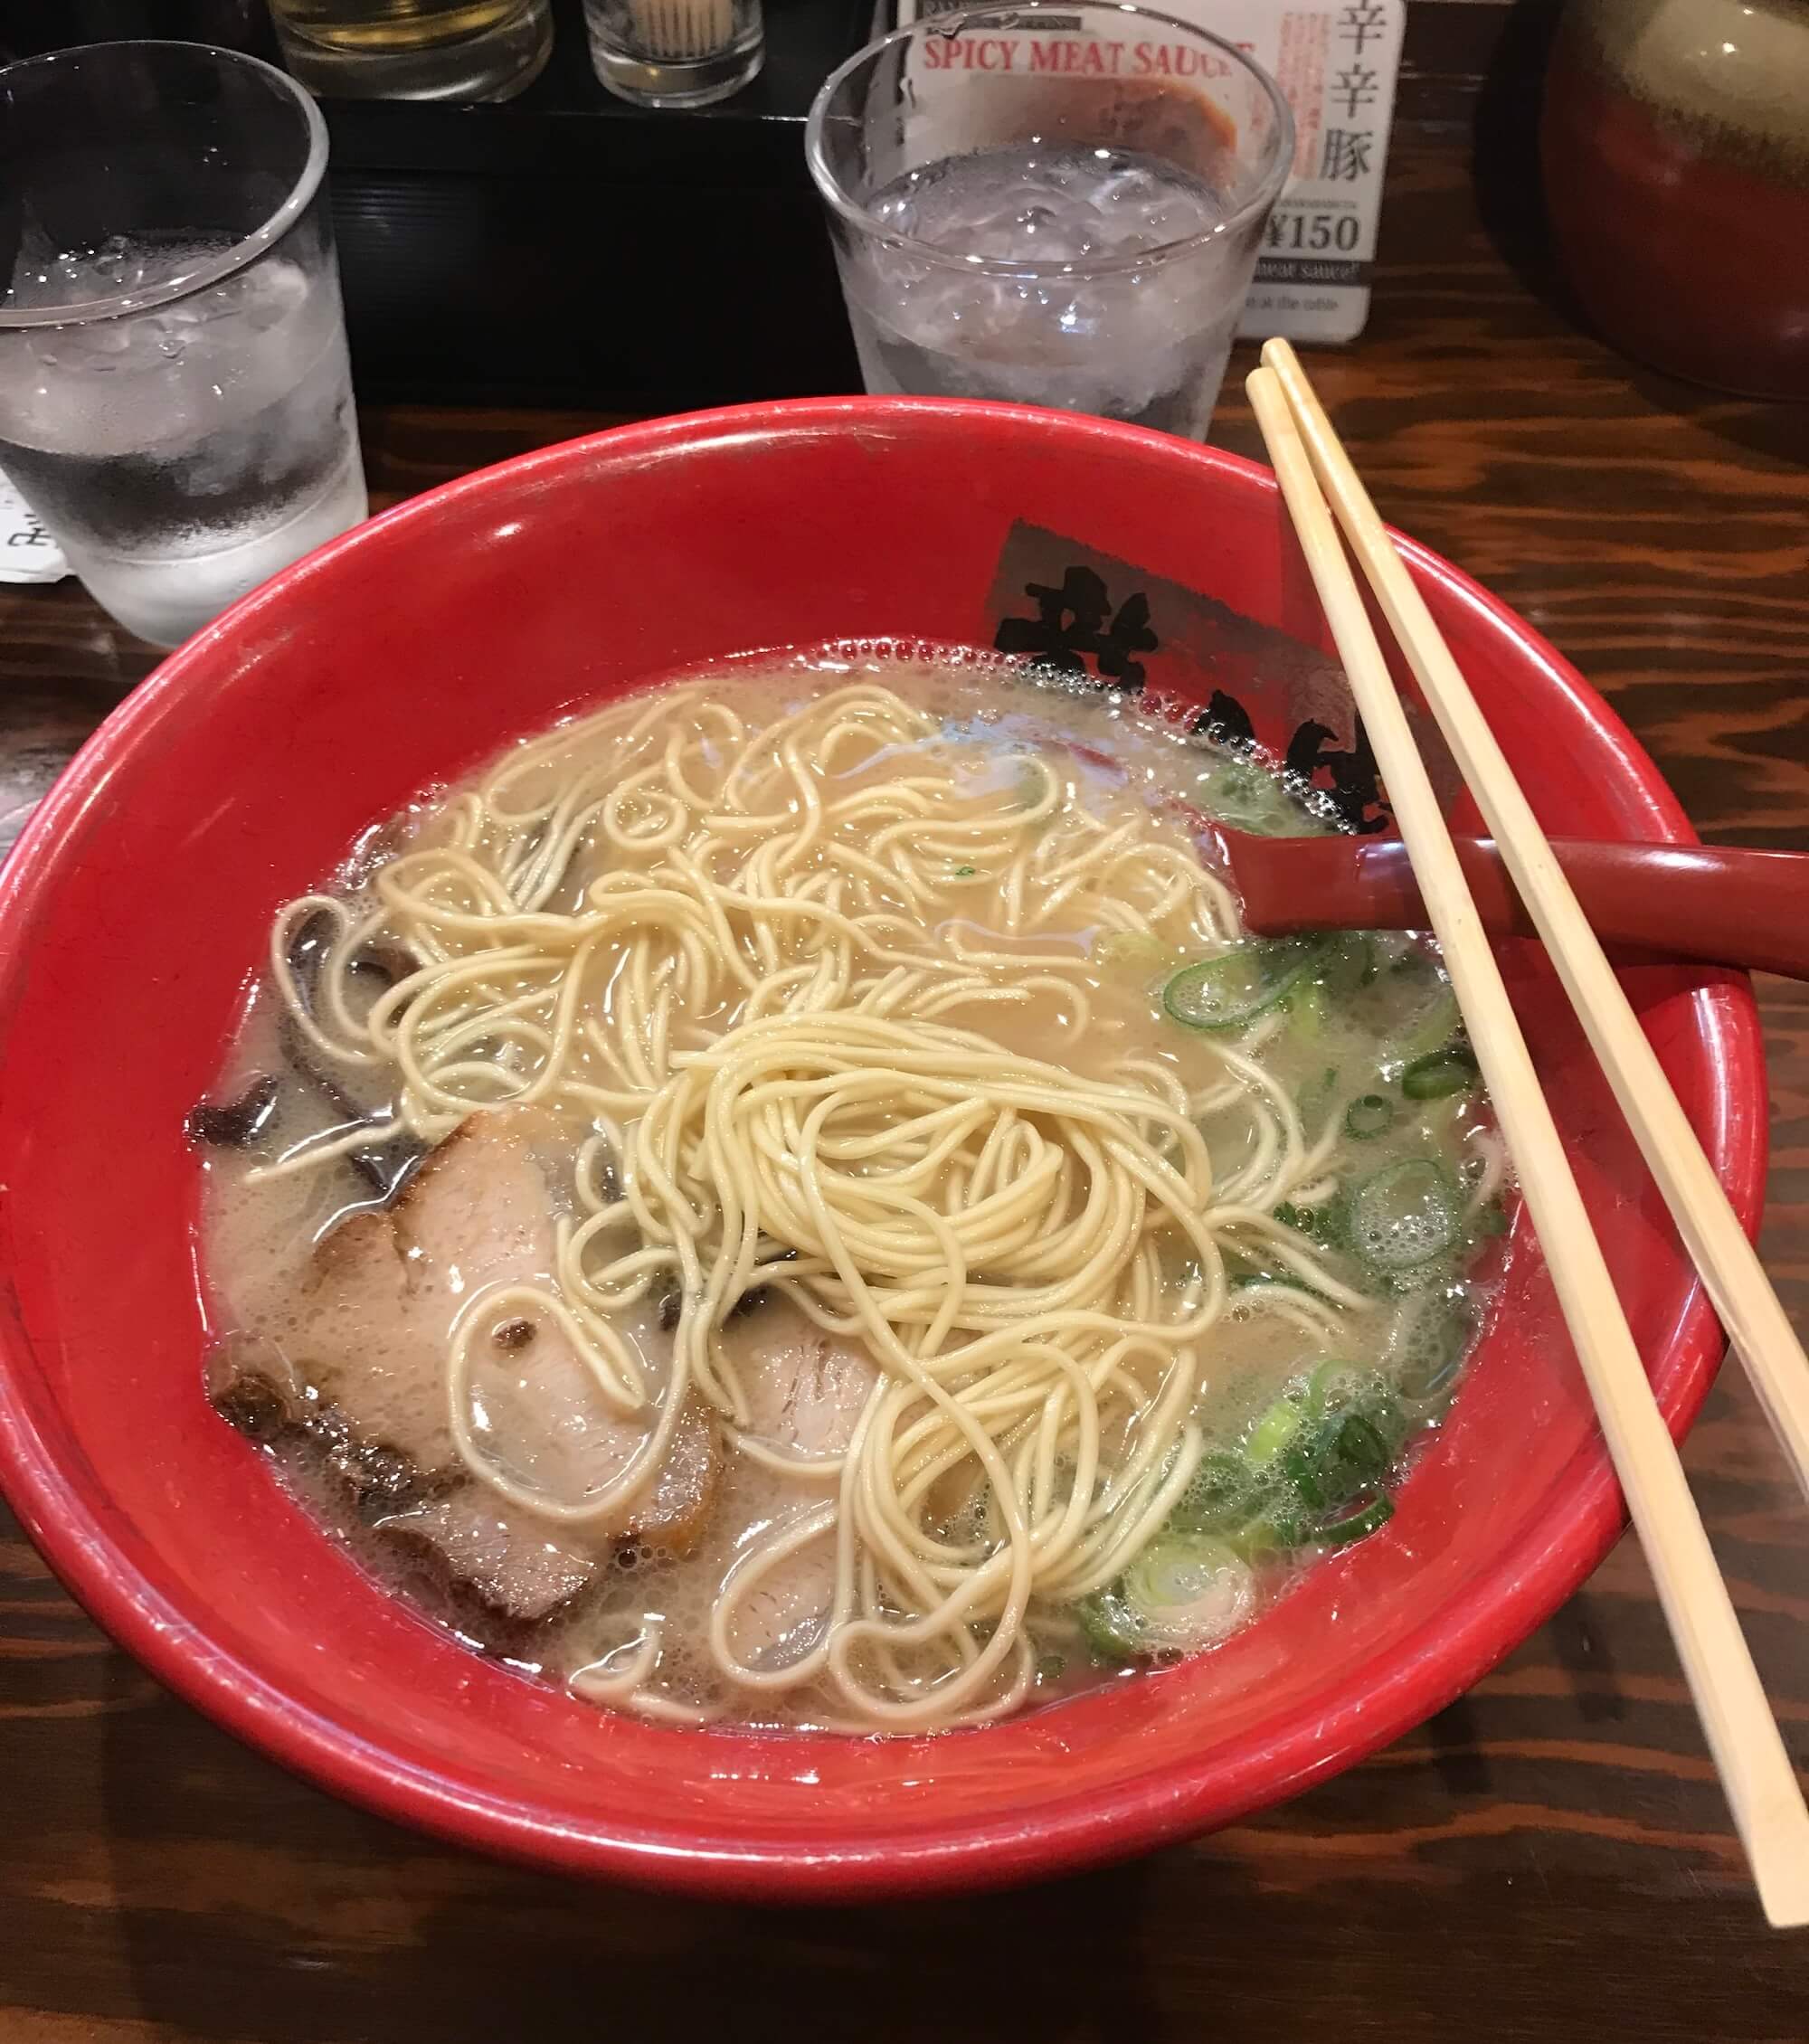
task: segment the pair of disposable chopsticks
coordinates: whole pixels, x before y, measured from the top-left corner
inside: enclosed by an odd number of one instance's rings
[[[1809,1925],[1809,1813],[1603,1256],[1332,516],[1330,503],[1482,814],[1732,1341],[1801,1482],[1809,1489],[1809,1362],[1477,704],[1290,346],[1271,340],[1245,385],[1394,809],[1572,1337],[1769,1922],[1777,1928]]]

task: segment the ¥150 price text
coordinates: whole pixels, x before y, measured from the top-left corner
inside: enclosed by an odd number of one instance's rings
[[[1361,236],[1360,223],[1355,213],[1329,211],[1317,212],[1301,209],[1275,213],[1267,224],[1264,245],[1267,249],[1287,251],[1351,253],[1357,249]]]

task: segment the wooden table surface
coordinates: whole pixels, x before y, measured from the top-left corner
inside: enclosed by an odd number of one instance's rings
[[[653,1898],[498,1867],[346,1809],[247,1751],[168,1696],[90,1626],[0,1512],[0,2040],[381,2040],[825,2039],[1362,2039],[1797,2044],[1809,2036],[1809,1939],[1765,1930],[1637,1548],[1625,1541],[1570,1605],[1463,1699],[1391,1749],[1283,1809],[1132,1864],[1014,1895],[850,1911],[772,1912]],[[1554,639],[1616,704],[1710,838],[1809,850],[1809,415],[1711,397],[1633,370],[1550,309],[1481,232],[1459,147],[1398,150],[1374,321],[1359,347],[1312,364],[1386,513],[1483,579]],[[1809,1764],[1809,1526],[1738,1370],[1728,1371],[1687,1447],[1688,1466],[1794,1753]],[[72,584],[0,593],[0,841],[9,837],[72,747],[151,664]],[[1765,1250],[1800,1325],[1809,1324],[1809,989],[1769,979],[1759,986],[1772,1065],[1774,1156]],[[387,498],[603,421],[581,414],[396,409],[365,421],[373,487]],[[1248,416],[1228,397],[1220,438],[1254,451]]]

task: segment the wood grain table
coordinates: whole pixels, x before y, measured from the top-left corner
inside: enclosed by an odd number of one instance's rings
[[[1463,1700],[1393,1748],[1283,1809],[1136,1863],[1014,1895],[850,1911],[772,1912],[653,1898],[494,1866],[345,1808],[245,1750],[163,1691],[85,1622],[5,1518],[0,1525],[0,2039],[18,2044],[152,2039],[661,2044],[667,2039],[1360,2039],[1797,2044],[1809,2036],[1809,1942],[1765,1930],[1637,1548],[1625,1541],[1571,1604]],[[1374,324],[1359,348],[1311,364],[1386,513],[1503,593],[1612,697],[1710,838],[1809,848],[1809,415],[1715,398],[1639,373],[1584,336],[1482,228],[1460,146],[1435,137],[1397,151]],[[1688,1445],[1686,1461],[1794,1752],[1809,1764],[1809,1527],[1742,1380],[1729,1370]],[[0,828],[8,838],[73,746],[151,665],[71,584],[0,594]],[[1765,1251],[1800,1323],[1809,1321],[1809,989],[1764,981],[1775,1145]],[[396,408],[365,418],[374,486],[390,498],[605,421],[587,415]],[[1232,402],[1221,437],[1254,451],[1251,423]]]

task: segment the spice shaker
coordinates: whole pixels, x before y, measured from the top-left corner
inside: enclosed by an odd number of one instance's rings
[[[761,70],[764,51],[761,0],[585,0],[585,14],[593,66],[601,83],[616,96],[639,107],[677,109],[702,107],[727,98],[752,81]]]

